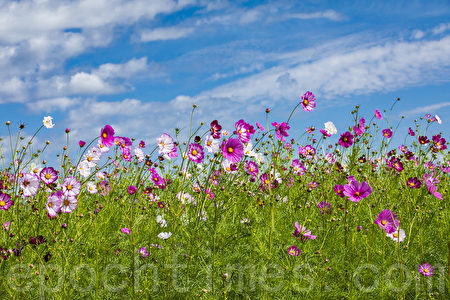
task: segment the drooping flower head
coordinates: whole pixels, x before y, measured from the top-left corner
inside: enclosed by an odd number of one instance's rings
[[[308,91],[301,96],[301,104],[304,110],[307,111],[313,111],[316,105],[316,99],[314,95],[314,94],[309,91]]]
[[[375,117],[380,120],[382,120],[382,116],[381,112],[377,109],[375,109]]]
[[[409,135],[411,136],[415,136],[415,132],[409,127],[408,132]]]
[[[303,226],[298,224],[298,222],[295,222],[295,226],[294,237],[300,237],[300,239],[304,241],[308,241],[310,239],[316,239],[316,236],[311,234],[311,231],[306,229],[307,228]]]
[[[204,153],[203,148],[202,146],[196,143],[191,143],[189,146],[188,154],[188,158],[192,161],[198,163],[202,163],[204,157]]]
[[[211,136],[215,139],[220,139],[221,134],[220,131],[222,130],[222,126],[220,125],[219,124],[217,120],[215,120],[211,122],[210,126]]]
[[[383,136],[388,139],[392,137],[392,132],[388,127],[387,129],[383,129],[382,132]]]
[[[0,192],[0,209],[3,210],[7,211],[14,203],[11,199],[11,196],[7,194]]]
[[[265,130],[265,128],[257,121],[256,120],[255,124],[260,130],[264,132]]]
[[[353,143],[353,139],[354,137],[351,133],[347,131],[348,132],[342,133],[340,137],[339,142],[342,147],[346,148],[350,147]]]
[[[100,138],[101,137],[102,144],[107,147],[109,147],[113,145],[114,141],[114,134],[115,134],[114,130],[110,125],[106,125],[103,129],[102,127]]]
[[[57,179],[58,178],[57,173],[55,169],[51,167],[47,167],[42,169],[39,175],[41,180],[47,185],[54,183]]]
[[[374,224],[378,224],[380,228],[386,231],[386,233],[392,233],[396,231],[399,226],[399,222],[395,214],[395,213],[388,209],[385,209],[379,214],[377,219]]]
[[[283,123],[279,124],[276,122],[272,122],[272,127],[273,125],[276,129],[276,136],[278,140],[285,141],[285,137],[289,136],[288,132],[286,131],[290,129],[290,126],[285,122],[281,122]]]
[[[372,193],[372,189],[368,184],[367,182],[362,182],[360,185],[357,180],[354,180],[350,183],[345,185],[344,188],[344,195],[348,197],[350,201],[354,202],[358,202],[362,199],[363,199],[367,197]]]
[[[359,121],[358,125],[353,127],[353,129],[356,135],[358,136],[362,135],[365,131],[365,119],[363,118],[362,117]]]
[[[424,262],[422,265],[419,265],[419,272],[423,274],[424,276],[428,277],[435,274],[432,272],[434,271],[434,267],[433,269],[430,264]]]
[[[234,138],[230,138],[222,143],[221,147],[223,156],[228,160],[233,163],[238,163],[242,158],[244,154],[244,147],[242,144],[239,139]]]

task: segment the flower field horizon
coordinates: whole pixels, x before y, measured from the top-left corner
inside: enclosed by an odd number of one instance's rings
[[[69,141],[77,138],[66,128],[67,142],[54,159],[45,156],[49,141],[37,146],[35,140],[41,130],[53,130],[52,116],[44,116],[42,124],[30,138],[23,134],[24,124],[14,129],[10,121],[6,122],[7,137],[0,142],[2,165],[0,184],[0,239],[2,286],[0,298],[66,298],[70,299],[179,298],[348,299],[372,298],[393,299],[448,299],[450,295],[450,228],[449,193],[450,153],[443,133],[430,134],[430,128],[447,121],[436,115],[419,116],[405,133],[390,118],[398,98],[388,110],[379,107],[370,115],[361,115],[358,104],[349,114],[347,128],[338,130],[332,120],[319,127],[308,126],[300,136],[292,136],[291,122],[298,110],[311,115],[320,102],[311,91],[302,94],[286,119],[272,119],[271,108],[266,108],[265,119],[250,124],[243,119],[236,120],[233,131],[223,129],[220,120],[209,120],[197,126],[192,122],[198,105],[193,105],[188,136],[182,138],[179,129],[162,133],[151,145],[136,137],[125,137],[107,123],[91,141],[79,141],[75,150]],[[391,145],[395,134],[405,138],[403,144]]]

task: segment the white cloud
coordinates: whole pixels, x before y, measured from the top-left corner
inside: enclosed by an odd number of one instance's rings
[[[109,63],[101,65],[94,73],[103,79],[116,78],[129,78],[137,74],[148,71],[147,57],[143,57],[139,59],[132,59],[125,63],[121,64],[115,64]]]
[[[107,94],[115,92],[116,90],[97,75],[81,72],[71,76],[69,84],[71,92],[74,94]]]
[[[37,112],[44,112],[49,113],[60,110],[64,111],[79,104],[81,100],[80,98],[57,97],[57,98],[44,99],[34,102],[27,103],[27,106],[30,111]]]
[[[413,116],[421,114],[432,113],[439,112],[437,111],[446,107],[450,106],[450,101],[446,102],[443,102],[431,105],[428,105],[415,108],[411,110],[401,112],[401,115],[404,115],[405,117],[409,116]]]
[[[412,34],[412,38],[415,39],[420,39],[424,37],[426,35],[424,31],[420,30],[414,30]]]
[[[308,13],[301,13],[291,14],[287,15],[287,18],[302,19],[306,20],[313,19],[318,19],[322,18],[331,20],[332,21],[339,21],[344,19],[344,17],[340,14],[334,10],[325,10],[327,11],[323,11]]]
[[[140,37],[140,41],[145,42],[164,40],[173,40],[182,38],[187,36],[194,32],[194,28],[172,27],[167,27],[165,28],[158,28],[149,30],[145,30],[141,32]]]
[[[439,34],[443,33],[448,30],[450,30],[450,23],[443,23],[437,26],[432,29],[433,34]]]

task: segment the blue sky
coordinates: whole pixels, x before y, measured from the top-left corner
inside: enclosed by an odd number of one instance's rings
[[[264,121],[266,107],[272,108],[271,120],[280,122],[285,120],[301,95],[309,89],[317,96],[317,110],[310,113],[299,110],[293,115],[291,134],[298,134],[311,124],[321,129],[326,121],[333,121],[342,134],[350,124],[350,111],[358,103],[367,120],[371,118],[375,108],[388,109],[397,97],[401,98],[392,115],[392,124],[396,124],[403,114],[398,141],[402,142],[404,134],[413,121],[427,113],[440,115],[443,124],[432,124],[431,133],[443,132],[446,138],[450,131],[450,1],[355,1],[284,1],[104,0],[68,1],[67,0],[0,1],[0,117],[2,122],[10,120],[15,127],[24,122],[26,134],[31,135],[41,125],[43,116],[51,115],[56,125],[38,136],[38,141],[51,140],[53,151],[60,148],[65,139],[64,128],[71,128],[73,140],[92,140],[106,123],[112,125],[118,135],[134,137],[150,143],[163,132],[172,133],[175,127],[186,129],[189,125],[189,116],[193,102],[199,105],[195,121],[208,123],[215,119],[229,129],[241,118],[249,122]],[[8,131],[3,127],[0,136],[4,138]]]

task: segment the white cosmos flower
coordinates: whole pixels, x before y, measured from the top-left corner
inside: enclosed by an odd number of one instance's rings
[[[98,189],[97,191],[97,186],[94,181],[90,181],[86,183],[86,187],[89,193],[93,194],[97,193]]]
[[[169,238],[172,234],[171,232],[162,232],[158,234],[158,238],[165,240]]]
[[[211,153],[216,153],[220,151],[220,139],[215,139],[211,136],[213,135],[208,135],[206,139],[205,140],[205,148]]]
[[[442,121],[438,115],[435,115],[436,121],[437,119],[438,124],[442,124]]]
[[[388,233],[386,236],[391,238],[394,242],[403,242],[406,236],[405,231],[403,229],[399,229],[392,233]]]
[[[167,227],[167,223],[166,220],[163,219],[163,216],[157,215],[156,220],[157,223],[160,224],[160,225],[162,228]]]
[[[50,116],[46,116],[48,117],[44,117],[43,121],[43,125],[47,128],[53,128],[54,126],[54,124],[52,122],[53,118]]]
[[[256,154],[256,152],[252,150],[253,146],[250,140],[248,143],[244,144],[244,155],[251,156],[249,157],[254,157]]]
[[[80,162],[77,169],[81,176],[85,177],[86,179],[91,173],[91,163],[87,160],[82,160],[84,161]],[[95,164],[94,165],[95,167]]]
[[[23,194],[25,197],[37,195],[36,194],[40,186],[40,180],[37,175],[26,173],[22,175],[24,176],[20,179],[20,185],[23,191]]]
[[[337,134],[337,129],[334,124],[334,123],[330,121],[325,123],[324,122],[325,128],[325,129],[327,133],[332,135]]]

